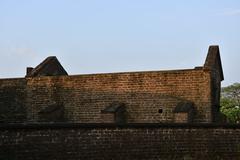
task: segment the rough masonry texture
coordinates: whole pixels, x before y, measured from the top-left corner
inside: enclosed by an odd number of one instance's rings
[[[223,74],[219,50],[218,46],[210,46],[208,54],[204,66],[192,69],[165,71],[133,72],[121,73],[81,75],[68,76],[67,73],[55,57],[49,57],[35,68],[28,68],[26,77],[15,79],[0,79],[0,120],[3,122],[64,122],[90,123],[116,123],[116,119],[121,119],[118,114],[113,112],[108,114],[101,112],[113,103],[125,104],[124,118],[125,123],[162,123],[179,122],[208,123],[220,121],[219,105],[221,82],[223,79]],[[192,103],[192,106],[186,110],[184,104]],[[175,112],[177,106],[183,112]]]
[[[224,117],[219,113],[221,82],[224,78],[219,50],[218,46],[210,46],[204,65],[193,69],[162,71],[136,72],[78,75],[68,75],[56,57],[49,57],[34,68],[28,66],[25,78],[0,79],[0,160],[51,160],[55,159],[60,160],[93,159],[106,160],[119,159],[130,160],[151,159],[170,160],[175,159],[188,160],[192,159],[201,160],[240,159],[240,126],[224,124]]]
[[[170,124],[166,125],[146,124],[135,124],[119,127],[111,125],[96,124],[94,125],[87,124],[83,125],[69,124],[58,125],[54,124],[36,125],[27,125],[9,126],[0,128],[0,159],[3,160],[9,159],[14,160],[62,160],[125,160],[156,160],[193,160],[238,160],[240,156],[240,126],[217,126],[204,124],[198,125],[190,125]]]

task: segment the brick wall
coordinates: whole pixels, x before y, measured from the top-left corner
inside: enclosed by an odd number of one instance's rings
[[[216,64],[220,62],[218,62],[217,61],[215,66],[211,71],[211,99],[212,109],[212,113],[213,121],[216,122],[220,120],[221,122],[221,117],[219,117],[220,115],[220,102],[221,86],[221,77],[219,71],[220,71],[219,67],[220,65]]]
[[[7,94],[9,88],[18,88],[12,91],[21,98],[17,99],[25,109],[27,113],[27,120],[33,122],[39,120],[39,112],[50,105],[64,105],[64,111],[65,121],[87,123],[95,123],[102,122],[101,110],[105,109],[111,102],[121,102],[126,104],[127,117],[127,122],[132,123],[148,123],[169,122],[173,122],[174,119],[173,110],[176,106],[178,102],[186,100],[194,102],[197,112],[194,122],[211,122],[212,118],[211,111],[212,102],[211,101],[210,72],[202,69],[197,69],[193,70],[169,71],[142,72],[104,74],[67,76],[43,77],[38,77],[22,79],[6,80],[0,80],[1,85],[0,86],[0,97]],[[13,97],[8,97],[14,99],[14,101],[7,101],[3,100],[4,105],[7,106],[15,105],[15,98]],[[4,87],[4,84],[8,84],[8,88]],[[162,113],[158,112],[162,109]]]
[[[26,81],[24,78],[20,78],[18,79],[1,79],[0,82],[0,122],[4,121],[13,122],[17,122],[26,121],[26,105],[25,101],[26,95]]]
[[[173,119],[172,111],[178,102],[185,100],[189,100],[194,102],[198,111],[198,114],[195,120],[197,122],[211,122],[210,79],[209,73],[201,70],[187,70],[185,71],[159,72],[120,73],[118,74],[105,74],[87,75],[71,76],[51,77],[31,78],[27,79],[27,108],[32,108],[28,119],[38,119],[37,113],[46,106],[58,103],[65,105],[65,115],[67,120],[76,122],[89,123],[101,122],[101,111],[111,103],[115,101],[126,103],[127,117],[127,121],[131,123],[158,122],[171,122]],[[163,109],[163,113],[158,113],[158,109]]]
[[[204,69],[209,70],[211,74],[211,101],[212,107],[211,105],[212,111],[212,121],[215,122],[219,122],[224,121],[225,118],[224,117],[220,112],[220,101],[221,85],[221,81],[225,80],[224,79],[223,71],[220,54],[219,47],[217,46],[210,46],[209,48],[207,57],[204,65]]]
[[[127,159],[131,160],[135,159],[139,160],[144,159],[162,159],[167,160],[180,159],[213,160],[218,159],[231,160],[239,159],[240,155],[240,126],[232,126],[198,125],[181,125],[171,124],[165,125],[147,124],[130,124],[127,126],[121,126],[117,127],[112,125],[94,124],[51,124],[39,125],[14,125],[0,126],[0,159],[3,160],[9,159],[28,160],[56,159],[60,160],[93,159],[105,160],[109,159]]]

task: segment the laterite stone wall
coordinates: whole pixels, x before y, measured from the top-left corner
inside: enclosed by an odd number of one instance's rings
[[[18,122],[27,121],[26,116],[27,114],[26,101],[25,101],[27,97],[26,92],[26,79],[22,78],[19,78],[15,79],[0,79],[0,123],[3,122],[7,121],[8,122]]]
[[[86,160],[90,159],[103,160],[113,159],[116,160],[120,159],[129,160],[151,160],[155,159],[172,160],[181,160],[185,159],[190,160],[236,160],[240,157],[240,126],[222,126],[200,125],[191,126],[171,124],[166,125],[146,124],[134,124],[126,126],[119,126],[96,124],[68,124],[62,125],[52,124],[44,125],[20,125],[0,127],[0,160],[10,159],[15,160],[43,160],[41,159],[51,160],[55,159],[60,160],[71,160],[82,159]]]
[[[67,76],[52,76],[27,78],[25,79],[0,80],[0,97],[7,97],[1,100],[1,105],[6,108],[13,106],[17,107],[21,106],[26,113],[25,116],[28,122],[35,122],[39,121],[39,112],[48,106],[57,105],[64,107],[64,121],[70,122],[87,123],[103,123],[101,111],[114,102],[118,102],[125,103],[127,115],[126,116],[128,123],[145,123],[174,122],[174,117],[173,110],[180,101],[189,101],[194,102],[197,112],[193,122],[212,122],[212,116],[211,111],[212,107],[211,96],[211,86],[210,71],[201,69],[194,69],[190,70],[165,71],[143,72],[122,73],[102,74],[85,75]],[[162,109],[162,113],[158,112]]]

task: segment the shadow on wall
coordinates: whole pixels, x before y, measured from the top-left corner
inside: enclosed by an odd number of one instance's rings
[[[153,93],[133,93],[99,92],[97,93],[93,91],[77,91],[66,89],[66,90],[62,87],[58,87],[56,92],[50,93],[47,89],[45,93],[33,92],[30,97],[31,101],[26,104],[26,98],[22,95],[17,95],[14,89],[5,88],[5,90],[1,90],[6,96],[2,96],[0,104],[1,121],[6,123],[13,122],[66,122],[89,123],[115,123],[119,124],[132,123],[159,123],[166,122],[189,123],[194,122],[199,119],[204,119],[205,117],[196,111],[200,108],[188,100],[186,100],[181,98],[159,94]],[[39,98],[38,94],[46,96],[43,99]],[[28,116],[32,119],[27,119]]]
[[[69,89],[65,91],[61,91],[64,95],[60,95],[65,109],[64,111],[65,117],[69,122],[88,123],[155,123],[170,122],[189,123],[204,120],[205,118],[204,112],[195,112],[199,109],[201,110],[202,105],[206,104],[200,104],[197,106],[193,103],[187,100],[180,98],[161,94],[151,93],[136,93],[124,92],[126,93],[108,92],[80,91],[76,91],[75,92],[73,88],[68,94]],[[44,109],[44,105],[35,108],[41,109],[40,108]]]
[[[0,122],[4,123],[5,122],[22,122],[27,121],[27,113],[25,105],[25,101],[24,99],[25,97],[23,93],[15,91],[20,89],[18,88],[20,87],[6,87],[0,89]]]

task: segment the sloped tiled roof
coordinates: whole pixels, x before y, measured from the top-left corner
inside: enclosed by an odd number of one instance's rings
[[[67,73],[58,60],[55,56],[49,56],[51,57],[47,57],[44,61],[34,68],[28,73],[27,73],[26,77],[30,77],[45,76],[51,76],[64,75],[68,75]]]
[[[194,104],[191,102],[179,102],[175,108],[173,112],[176,113],[182,113],[185,112],[183,113],[188,113],[189,111],[194,110]]]
[[[125,104],[124,103],[114,102],[112,103],[103,110],[100,112],[105,113],[114,113],[118,111],[120,109],[125,107]]]

